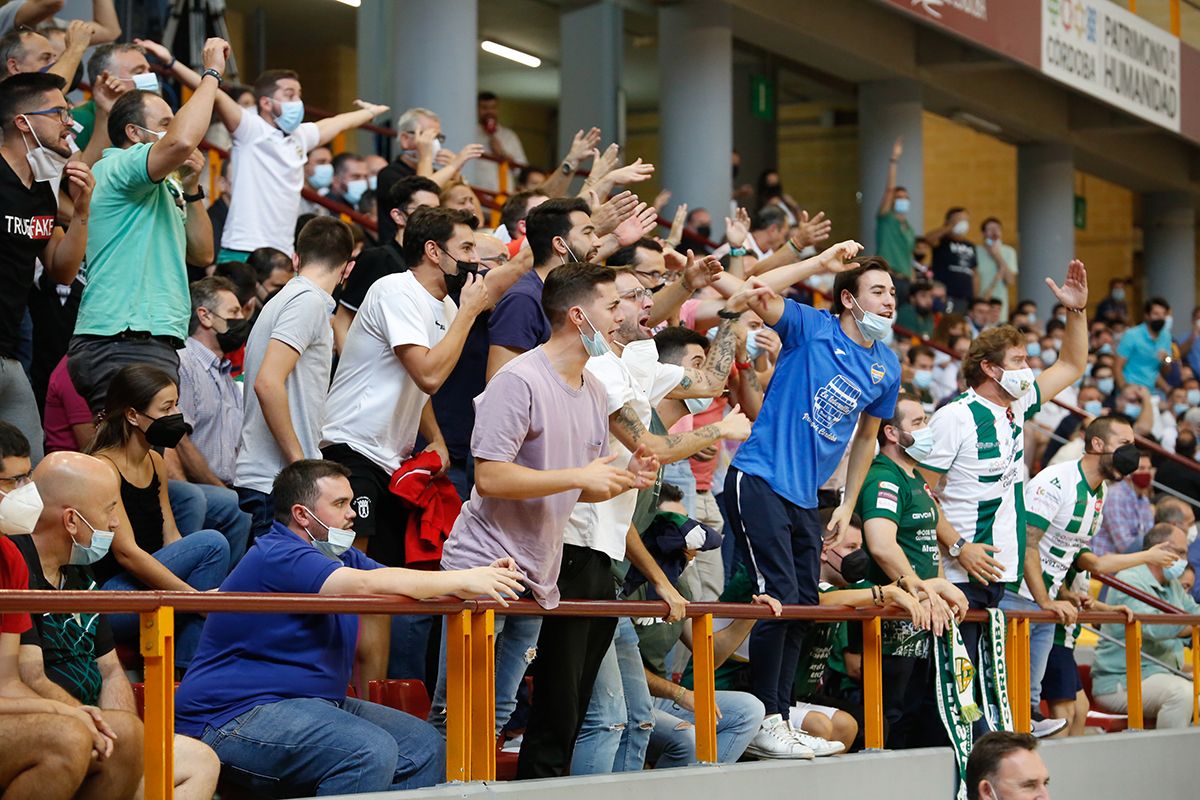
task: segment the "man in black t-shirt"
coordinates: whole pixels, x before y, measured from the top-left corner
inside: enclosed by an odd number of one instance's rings
[[[932,268],[934,280],[945,284],[947,295],[947,311],[962,314],[966,313],[971,298],[975,293],[974,281],[977,264],[975,245],[966,238],[970,225],[968,212],[962,207],[951,207],[946,213],[943,225],[926,233],[924,237],[932,246]]]
[[[397,181],[389,189],[380,212],[381,238],[383,218],[389,219],[394,234],[380,246],[366,249],[360,253],[339,297],[338,307],[333,322],[338,352],[348,330],[369,289],[379,278],[407,270],[402,249],[404,233],[409,215],[418,207],[440,207],[440,187],[430,179],[413,175]]]
[[[50,280],[67,286],[75,279],[86,248],[88,214],[94,181],[89,168],[81,161],[66,162],[72,154],[70,135],[70,106],[63,93],[64,79],[48,73],[25,73],[0,82],[0,129],[3,135],[0,157],[0,213],[5,221],[0,226],[0,417],[19,427],[30,443],[33,463],[39,462],[43,452],[43,436],[37,403],[30,383],[16,358],[21,342],[20,327],[34,280],[36,260],[40,259]],[[60,183],[74,206],[70,227],[66,233],[58,224],[58,190]]]

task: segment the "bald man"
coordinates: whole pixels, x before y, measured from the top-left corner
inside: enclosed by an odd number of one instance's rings
[[[107,763],[114,774],[111,792],[96,796],[122,798],[137,790],[142,778],[142,725],[137,712],[132,689],[117,657],[107,620],[99,614],[35,615],[33,629],[21,638],[20,669],[21,679],[43,697],[74,707],[98,708],[102,718],[116,733],[113,755]],[[30,588],[87,590],[97,588],[87,565],[109,555],[107,551],[118,517],[119,482],[111,469],[95,457],[73,452],[57,452],[42,460],[32,475],[43,501],[43,510],[31,536],[12,537],[28,567]],[[196,739],[175,737],[175,797],[181,800],[209,800],[214,793],[221,766],[213,750]]]

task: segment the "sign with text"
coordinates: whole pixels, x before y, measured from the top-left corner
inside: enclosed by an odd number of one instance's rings
[[[1044,74],[1134,115],[1176,132],[1181,130],[1180,42],[1176,37],[1107,0],[1042,0],[1042,70]]]

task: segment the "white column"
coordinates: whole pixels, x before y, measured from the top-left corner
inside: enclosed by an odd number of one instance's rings
[[[859,88],[858,102],[859,124],[859,184],[862,188],[860,207],[859,238],[868,253],[876,252],[875,230],[877,213],[886,184],[889,161],[896,138],[903,138],[903,155],[897,170],[897,185],[906,187],[912,200],[908,223],[918,232],[924,231],[924,181],[921,86],[915,81],[899,79],[863,83]]]
[[[1175,335],[1183,334],[1189,327],[1196,296],[1196,241],[1195,230],[1196,208],[1192,194],[1184,192],[1159,192],[1144,194],[1143,199],[1144,262],[1146,281],[1146,297],[1164,297],[1171,304]]]
[[[1020,238],[1018,292],[1019,299],[1031,299],[1038,303],[1039,318],[1049,318],[1052,307],[1057,301],[1045,284],[1045,277],[1051,277],[1061,285],[1068,264],[1075,256],[1074,199],[1074,165],[1071,147],[1061,144],[1027,144],[1018,147],[1018,230]],[[1093,283],[1090,288],[1094,300],[1103,294],[1104,288]]]
[[[596,3],[572,10],[564,10],[560,17],[560,91],[558,137],[558,157],[566,155],[576,131],[598,126],[602,132],[602,147],[614,141],[624,144],[623,116],[623,99],[620,93],[623,55],[623,11],[613,0],[602,0]]]
[[[394,79],[393,111],[396,119],[407,108],[420,106],[431,109],[439,115],[447,146],[455,150],[474,141],[477,121],[476,108],[477,93],[478,27],[477,0],[407,0],[397,6],[389,49],[371,68],[378,70],[392,63]]]
[[[723,237],[723,219],[728,213],[731,191],[732,109],[732,38],[729,6],[719,0],[695,0],[659,7],[660,151],[661,186],[673,193],[673,203],[686,202],[691,207],[706,207],[713,216],[713,238]]]

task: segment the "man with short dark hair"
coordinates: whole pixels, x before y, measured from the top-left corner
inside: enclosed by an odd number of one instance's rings
[[[226,93],[218,93],[214,110],[233,138],[230,179],[233,187],[229,214],[220,245],[219,260],[245,260],[250,252],[261,246],[270,246],[289,254],[293,252],[292,232],[299,210],[306,157],[311,150],[333,140],[340,132],[360,127],[388,111],[389,107],[356,100],[359,109],[306,123],[299,75],[292,70],[277,70],[264,71],[254,82],[255,109],[245,109]],[[203,77],[175,57],[160,43],[140,42],[185,85],[194,89]]]
[[[1167,300],[1154,296],[1145,303],[1143,321],[1138,325],[1124,332],[1117,349],[1117,361],[1115,372],[1118,386],[1130,383],[1143,386],[1152,391],[1159,387],[1165,391],[1169,388],[1160,371],[1165,359],[1173,353],[1172,331],[1168,324],[1171,314],[1171,307]]]
[[[365,162],[361,156],[350,152],[343,152],[332,158],[333,176],[326,198],[343,204],[355,210],[359,201],[369,187]]]
[[[788,222],[787,213],[780,205],[768,204],[755,213],[750,229],[750,233],[745,242],[746,247],[758,261],[764,260],[788,241]]]
[[[255,791],[285,796],[344,794],[427,787],[445,780],[445,744],[431,726],[402,712],[347,696],[359,619],[353,614],[278,614],[211,613],[208,618],[197,654],[176,693],[176,725],[180,733],[198,738],[215,749],[230,780]],[[222,584],[221,591],[305,593],[325,596],[379,594],[421,599],[451,594],[467,599],[485,596],[502,602],[519,594],[521,577],[506,557],[468,571],[416,571],[383,567],[351,546],[355,513],[347,468],[327,461],[302,459],[285,467],[273,481],[274,522]]]
[[[918,281],[911,284],[909,290],[908,302],[900,307],[897,317],[897,324],[925,340],[932,336],[936,319],[933,310],[933,299],[932,284],[924,281]],[[910,257],[909,264],[913,263]]]
[[[333,355],[333,336],[328,320],[334,306],[332,292],[341,281],[352,254],[353,240],[349,227],[338,219],[319,217],[307,223],[297,240],[298,273],[264,306],[248,340],[244,360],[244,417],[234,481],[243,509],[254,517],[254,535],[264,534],[271,525],[272,509],[270,494],[273,479],[285,465],[304,458],[317,457]]]
[[[22,337],[21,332],[38,260],[55,284],[70,285],[75,279],[85,252],[89,229],[89,213],[94,183],[90,169],[80,161],[70,161],[70,110],[63,92],[64,82],[59,76],[34,73],[10,78],[0,84],[0,130],[4,135],[0,152],[0,211],[8,222],[0,233],[0,417],[18,426],[31,443],[35,463],[43,453],[43,434],[37,402],[26,373],[17,359]],[[60,182],[75,206],[67,233],[57,223]]]
[[[977,259],[975,247],[967,238],[970,228],[969,214],[963,207],[953,207],[947,210],[943,224],[927,232],[924,237],[932,248],[932,271],[934,280],[946,285],[947,311],[963,314],[967,311],[968,302],[974,294],[975,272],[977,268]]]
[[[1050,800],[1048,786],[1050,779],[1049,772],[1037,751],[1038,741],[1029,734],[1000,731],[985,734],[974,744],[966,766],[966,788],[968,800]]]
[[[159,92],[158,77],[153,73],[145,56],[146,50],[138,44],[117,42],[96,47],[87,61],[87,76],[93,87],[109,78],[119,81],[125,90],[135,89],[154,92]],[[99,120],[96,99],[92,99],[71,109],[74,120],[83,128],[76,135],[77,146],[86,150]]]
[[[291,257],[286,253],[272,247],[261,247],[252,251],[246,262],[254,269],[257,285],[257,295],[260,303],[264,303],[295,275],[295,266]]]
[[[186,262],[211,264],[213,251],[211,223],[204,209],[199,182],[205,160],[197,148],[207,129],[230,46],[215,37],[204,44],[205,79],[176,115],[160,96],[134,89],[117,99],[107,120],[107,137],[112,143],[94,169],[99,190],[91,207],[91,226],[87,244],[87,276],[74,336],[68,350],[68,368],[74,385],[95,412],[103,409],[110,379],[123,367],[137,363],[152,364],[178,380],[178,354],[187,336],[190,311]]]
[[[849,445],[849,470],[843,502],[830,521],[828,547],[836,545],[846,529],[875,448],[875,437],[881,420],[892,418],[901,377],[898,360],[882,341],[890,334],[895,312],[894,288],[887,263],[876,257],[845,261],[857,255],[862,246],[850,241],[837,246],[826,268],[836,272],[832,312],[822,312],[776,296],[752,299],[749,307],[778,333],[783,344],[771,385],[748,440],[740,448],[726,476],[726,500],[731,530],[748,547],[760,587],[784,604],[817,604],[823,528],[817,509],[817,491],[834,471]],[[768,714],[748,751],[764,757],[789,757],[798,745],[788,724],[794,680],[806,626],[794,622],[766,620],[755,626],[750,641],[752,692],[762,700]]]
[[[474,141],[485,142],[486,153],[496,158],[510,162],[509,172],[510,176],[508,186],[504,188],[510,191],[514,188],[512,177],[515,173],[514,165],[524,165],[529,163],[519,137],[512,129],[499,124],[499,101],[495,93],[488,91],[481,91],[477,98],[477,108],[478,122]],[[499,190],[498,163],[481,159],[474,166],[474,185],[493,192]]]
[[[520,247],[526,236],[526,229],[525,222],[529,212],[535,207],[550,198],[540,191],[525,191],[512,194],[505,203],[501,211],[501,226],[510,243],[510,254]],[[495,232],[500,235],[499,229]]]

